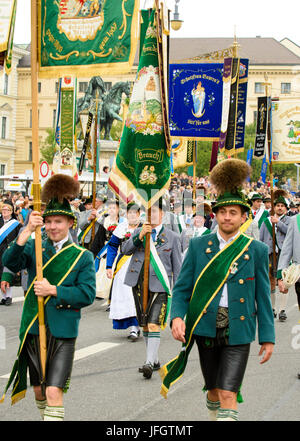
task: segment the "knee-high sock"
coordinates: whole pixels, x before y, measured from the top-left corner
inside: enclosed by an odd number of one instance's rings
[[[276,307],[276,292],[271,292],[271,299],[272,309],[276,310],[274,309],[276,309],[275,305]]]
[[[287,309],[286,308],[286,307],[288,299],[288,294],[290,293],[283,294],[285,293],[278,293],[279,299],[279,311]]]
[[[47,405],[47,401],[46,399],[44,400],[36,400],[38,399],[35,400],[36,404],[37,407],[40,412],[40,414],[43,421],[44,418],[44,412]]]
[[[238,421],[238,411],[233,409],[231,409],[219,408],[217,414],[217,421]]]
[[[148,333],[149,335],[148,331],[144,331],[143,329],[143,335],[146,345],[146,349],[148,345]]]
[[[160,332],[148,332],[147,356],[147,359],[146,364],[150,363],[154,366],[154,363],[158,362],[158,351],[160,343]]]
[[[220,406],[220,401],[212,401],[207,398],[207,395],[206,397],[206,407],[207,407],[210,419],[210,420],[215,421],[217,420],[217,416],[218,410]]]
[[[63,421],[64,419],[64,406],[51,406],[47,405],[44,412],[44,421]]]

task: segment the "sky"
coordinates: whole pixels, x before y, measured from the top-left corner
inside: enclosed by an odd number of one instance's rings
[[[300,46],[300,27],[299,23],[300,11],[300,4],[299,0],[286,0],[283,2],[276,2],[269,0],[251,0],[247,2],[238,0],[211,0],[207,1],[199,0],[180,0],[178,4],[180,17],[183,21],[181,31],[171,31],[171,38],[196,38],[233,37],[236,29],[237,38],[254,37],[258,36],[265,37],[272,37],[279,41],[286,37],[295,43]],[[25,44],[30,42],[30,8],[31,0],[18,0],[15,35],[15,44]],[[140,0],[140,8],[148,8],[152,6],[154,0]],[[166,0],[167,4],[173,12],[175,8],[175,0]]]

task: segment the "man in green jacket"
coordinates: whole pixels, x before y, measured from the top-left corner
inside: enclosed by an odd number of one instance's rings
[[[63,392],[67,390],[70,379],[75,349],[75,345],[82,308],[91,304],[95,298],[96,290],[94,262],[92,253],[69,240],[69,229],[74,223],[75,217],[66,198],[53,197],[49,202],[42,216],[36,210],[31,213],[28,224],[19,235],[17,239],[3,256],[3,264],[14,273],[24,269],[28,270],[28,289],[25,297],[20,329],[20,344],[17,359],[8,382],[5,393],[13,381],[12,404],[23,398],[27,389],[26,372],[29,367],[30,381],[33,386],[37,406],[41,413],[42,419],[46,421],[64,420]],[[44,310],[47,338],[47,348],[46,377],[44,382],[41,374],[38,317],[37,296],[44,296]],[[48,239],[42,242],[43,274],[43,280],[36,281],[36,272],[35,240],[30,236],[44,224]],[[62,177],[59,187],[66,191],[69,177]],[[56,180],[58,175],[54,175]]]
[[[208,392],[206,404],[212,419],[224,421],[238,419],[237,402],[240,397],[240,389],[247,363],[251,342],[256,338],[256,318],[258,323],[258,339],[261,346],[259,355],[264,355],[260,362],[265,363],[271,356],[275,339],[273,313],[269,294],[270,290],[268,274],[268,251],[267,246],[241,233],[240,226],[246,221],[246,213],[250,208],[239,188],[249,173],[245,162],[235,159],[222,161],[213,169],[210,178],[219,194],[217,201],[213,209],[216,215],[218,226],[217,233],[191,239],[183,265],[172,294],[171,319],[172,334],[175,339],[182,342],[182,349],[179,356],[167,363],[162,369],[163,383],[161,393],[166,397],[169,387],[179,379],[185,368],[188,356],[194,341],[198,347],[201,367],[205,382],[205,388]]]

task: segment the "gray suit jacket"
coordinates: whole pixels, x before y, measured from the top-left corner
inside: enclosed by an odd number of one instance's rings
[[[288,267],[291,260],[295,263],[300,264],[300,232],[297,223],[297,218],[300,217],[300,214],[297,215],[290,218],[290,222],[288,227],[286,236],[284,241],[279,260],[278,265],[278,272],[281,272],[281,270]],[[281,275],[277,275],[277,277],[281,278]]]
[[[168,275],[171,288],[176,281],[180,271],[182,262],[180,236],[164,226],[161,230],[156,240],[157,243],[156,248],[157,252]],[[121,250],[123,254],[132,256],[125,278],[124,283],[132,287],[137,285],[140,273],[143,267],[144,259],[144,249],[143,244],[138,238],[141,228],[137,228],[129,239],[122,244]],[[156,275],[151,265],[149,266],[149,287],[152,292],[166,292]]]
[[[285,215],[285,216],[281,218],[277,224],[276,233],[276,239],[278,246],[278,247],[281,251],[287,232],[288,226],[290,222],[291,218],[290,217]],[[269,249],[269,253],[270,255],[273,251],[273,240],[267,227],[265,223],[266,222],[263,222],[260,229],[260,241],[264,242],[268,247]],[[268,220],[265,221],[268,222]]]
[[[87,210],[79,213],[78,225],[81,231],[84,231],[90,224],[91,223],[88,219],[90,215],[92,210]],[[84,239],[84,243],[89,244],[91,240],[92,234],[92,229],[90,229],[90,230],[86,235]],[[95,222],[95,236],[97,232],[99,227],[99,223],[103,223],[103,215],[100,219]]]

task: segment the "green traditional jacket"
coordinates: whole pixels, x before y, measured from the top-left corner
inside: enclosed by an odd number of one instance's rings
[[[52,335],[57,338],[75,338],[78,334],[78,328],[81,315],[80,309],[89,305],[94,301],[96,293],[96,288],[94,262],[92,253],[85,249],[67,241],[63,246],[62,250],[68,247],[76,247],[76,251],[83,251],[78,253],[79,258],[69,271],[63,266],[58,271],[61,276],[66,276],[61,284],[57,288],[57,297],[51,296],[45,304],[45,323],[49,328]],[[28,287],[30,287],[36,275],[35,244],[35,240],[29,239],[24,246],[20,246],[15,242],[7,249],[2,258],[3,264],[10,270],[15,273],[23,269],[27,269],[28,273]],[[52,258],[55,256],[55,249],[51,241],[48,239],[42,242],[43,258],[43,267]],[[38,322],[36,319],[27,333],[38,334]]]
[[[270,296],[270,289],[268,273],[268,249],[266,245],[253,239],[248,248],[240,255],[236,262],[235,271],[229,274],[227,279],[229,322],[229,345],[248,344],[256,338],[256,323],[258,323],[258,339],[260,344],[266,342],[275,342],[274,322]],[[209,262],[220,251],[217,234],[215,233],[191,239],[187,253],[180,273],[173,289],[170,319],[178,317],[185,319],[193,289],[197,280],[202,271]],[[218,307],[223,289],[220,289],[203,314],[199,322],[193,330],[193,334],[210,337],[216,337],[216,320]]]

